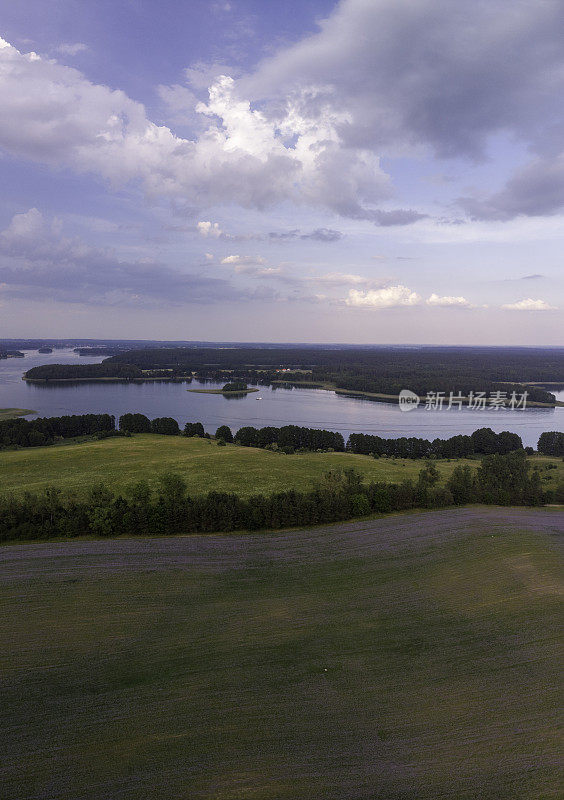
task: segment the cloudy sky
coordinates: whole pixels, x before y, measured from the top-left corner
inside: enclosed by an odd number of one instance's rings
[[[174,339],[391,343],[564,344],[564,3],[560,0],[297,0],[52,0],[0,0],[0,336],[75,336]]]

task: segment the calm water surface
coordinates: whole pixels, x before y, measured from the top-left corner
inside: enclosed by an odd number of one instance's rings
[[[431,439],[436,437],[445,438],[462,433],[468,434],[480,427],[492,427],[495,431],[510,430],[520,434],[525,445],[535,446],[541,433],[550,430],[564,430],[564,408],[550,409],[528,409],[524,411],[459,410],[425,411],[422,407],[408,413],[399,411],[399,406],[339,396],[327,391],[307,389],[273,389],[261,386],[258,392],[237,398],[187,392],[190,384],[165,382],[125,383],[28,384],[21,379],[24,371],[34,366],[47,363],[99,363],[103,357],[89,358],[80,357],[71,350],[58,350],[50,354],[39,354],[35,351],[27,351],[24,359],[0,360],[0,408],[13,407],[33,409],[41,416],[108,412],[118,417],[125,412],[141,412],[150,417],[172,416],[183,426],[187,421],[201,421],[208,432],[213,433],[220,424],[228,424],[235,430],[245,425],[263,426],[293,424],[339,431],[346,437],[353,432],[374,433],[385,437],[416,436]],[[557,393],[558,398],[564,401],[564,390]],[[190,388],[199,388],[199,383],[193,382]],[[207,384],[210,389],[222,384]]]

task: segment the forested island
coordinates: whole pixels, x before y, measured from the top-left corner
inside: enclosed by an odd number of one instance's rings
[[[26,354],[18,350],[0,350],[0,359],[17,358],[24,358]]]
[[[246,383],[238,381],[226,383],[221,389],[189,389],[188,391],[196,393],[218,394],[227,395],[244,395],[250,393],[256,392],[259,390],[255,387],[248,387]]]

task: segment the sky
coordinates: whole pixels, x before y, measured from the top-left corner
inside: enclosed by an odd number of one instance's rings
[[[0,337],[71,337],[230,341],[518,345],[564,345],[564,2],[558,0],[369,0],[96,0],[0,0]]]

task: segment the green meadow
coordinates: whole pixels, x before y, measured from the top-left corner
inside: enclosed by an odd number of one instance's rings
[[[90,486],[103,482],[114,489],[120,489],[134,481],[145,480],[155,487],[160,475],[167,471],[174,471],[184,476],[188,483],[188,493],[199,494],[212,490],[236,492],[243,496],[289,489],[309,489],[321,480],[326,471],[336,468],[354,468],[368,480],[398,482],[407,478],[416,479],[424,462],[415,460],[379,458],[345,453],[313,453],[285,455],[264,450],[230,445],[219,447],[214,440],[144,434],[127,437],[0,452],[0,478],[3,491],[17,494],[26,491],[37,492],[50,485],[81,494]],[[564,464],[562,460],[534,456],[533,462],[544,467],[550,463],[557,464],[557,469],[543,471],[549,488],[564,480]],[[458,464],[468,464],[475,469],[479,462],[475,460],[452,459],[435,461],[442,478],[446,479]]]
[[[3,797],[12,800],[107,800],[304,800],[557,800],[560,796],[558,711],[561,652],[558,634],[563,589],[555,535],[564,528],[563,511],[487,508],[432,511],[292,533],[64,542],[1,547],[0,593],[3,611],[0,650]]]

